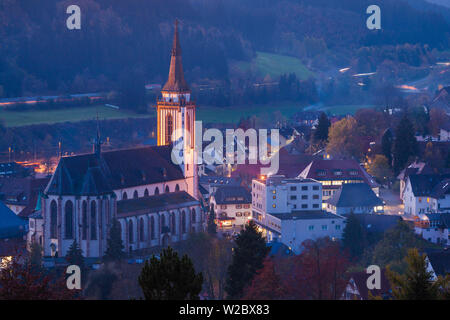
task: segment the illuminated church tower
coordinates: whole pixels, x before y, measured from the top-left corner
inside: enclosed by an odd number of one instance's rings
[[[188,191],[194,198],[198,199],[198,188],[195,143],[194,132],[195,134],[195,104],[191,99],[191,92],[184,78],[181,53],[178,32],[178,22],[176,19],[175,24],[175,30],[171,55],[170,67],[168,79],[161,92],[162,96],[157,102],[157,143],[159,146],[173,144],[178,146],[181,150],[179,156],[184,159],[181,164],[188,187]]]

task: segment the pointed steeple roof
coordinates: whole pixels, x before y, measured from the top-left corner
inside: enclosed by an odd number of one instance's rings
[[[171,54],[171,58],[169,74],[168,80],[161,91],[180,92],[185,92],[190,90],[184,78],[183,66],[182,65],[181,49],[179,41],[178,30],[178,20],[175,20],[175,29],[172,49]]]

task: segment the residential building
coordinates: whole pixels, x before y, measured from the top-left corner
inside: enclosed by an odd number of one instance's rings
[[[344,225],[344,219],[342,216],[331,214],[321,210],[322,196],[321,184],[313,179],[291,178],[287,178],[283,176],[271,176],[266,179],[254,179],[252,183],[252,203],[253,219],[259,227],[260,230],[269,242],[278,241],[285,245],[296,254],[301,253],[301,245],[304,240],[313,240],[323,237],[329,237],[333,239],[337,239],[341,238]]]
[[[0,198],[4,203],[7,206],[17,215],[24,217],[28,217],[34,210],[38,201],[39,196],[44,190],[50,179],[48,178],[37,178],[33,177],[19,178],[14,178],[13,177],[6,179],[0,179]]]
[[[433,174],[433,171],[431,167],[424,162],[418,162],[417,160],[412,163],[406,168],[401,171],[397,178],[400,182],[400,199],[404,200],[403,199],[403,196],[407,181],[409,175],[416,174],[418,175],[423,174]]]
[[[228,185],[218,187],[211,197],[210,200],[210,206],[213,207],[216,217],[216,224],[220,229],[224,229],[232,227],[242,227],[252,218],[251,209],[252,198],[250,192],[242,186],[232,186]]]
[[[416,234],[420,235],[424,239],[433,243],[449,246],[450,244],[450,213],[430,213],[426,214],[422,214],[415,219],[414,223],[414,227]]]
[[[392,291],[390,285],[390,283],[387,278],[386,272],[383,268],[381,271],[380,285],[380,289],[373,289],[369,290],[367,284],[367,280],[372,275],[365,272],[354,272],[350,274],[348,283],[340,300],[370,300],[370,295],[374,297],[380,297],[383,299],[388,299],[392,298]]]
[[[322,199],[323,203],[322,206],[325,210],[327,206],[326,201],[334,195],[339,189],[341,185],[349,183],[367,183],[377,196],[379,195],[379,184],[361,167],[359,163],[354,160],[343,160],[333,159],[329,160],[325,159],[315,159],[297,176],[300,178],[308,178],[316,180],[322,184]]]
[[[421,175],[413,174],[408,176],[403,194],[404,210],[405,213],[411,215],[416,215],[429,213],[450,211],[450,174],[431,174]]]
[[[341,215],[353,213],[358,214],[362,214],[366,213],[371,214],[375,213],[380,214],[384,212],[384,205],[382,200],[378,198],[369,186],[365,183],[348,183],[342,185],[333,196],[326,201],[327,206],[326,210],[332,213]]]

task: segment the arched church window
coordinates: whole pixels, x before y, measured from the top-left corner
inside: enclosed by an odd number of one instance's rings
[[[153,216],[151,216],[150,223],[150,227],[151,239],[155,239],[155,220]]]
[[[149,192],[147,188],[146,188],[144,192],[144,197],[148,197],[149,196]]]
[[[157,195],[159,195],[159,188],[157,187],[156,186],[154,194]]]
[[[196,213],[195,209],[192,209],[191,214],[191,219],[192,223],[196,223]]]
[[[123,201],[124,200],[127,200],[128,198],[127,194],[125,191],[122,196]]]
[[[178,184],[176,184],[175,190],[176,192],[180,191],[180,188]]]
[[[186,233],[186,214],[184,210],[182,212],[182,232],[183,234]]]
[[[87,238],[88,223],[87,214],[87,202],[85,201],[83,201],[82,206],[82,240],[86,240]]]
[[[96,218],[97,216],[96,207],[96,203],[97,202],[93,201],[91,203],[91,212],[90,216],[91,220],[90,227],[90,239],[93,240],[97,240],[97,222]]]
[[[176,233],[176,220],[175,213],[172,212],[171,215],[171,233],[175,235]]]
[[[173,127],[173,118],[171,114],[170,114],[166,116],[166,135],[165,139],[166,139],[165,143],[167,144],[171,143],[172,139]]]
[[[57,204],[55,200],[53,200],[51,201],[50,210],[50,238],[52,239],[56,239],[57,237]]]
[[[160,217],[160,221],[161,227],[165,227],[166,225],[165,220],[165,216],[163,213]]]
[[[133,198],[136,199],[138,198],[138,193],[136,189],[133,194]]]
[[[170,191],[168,184],[165,188],[165,193],[169,193]]]
[[[133,226],[133,221],[131,220],[129,220],[128,225],[129,241],[131,243],[135,242],[134,241]]]
[[[139,238],[141,242],[145,241],[144,232],[144,219],[141,217],[139,221]]]
[[[66,201],[65,208],[65,212],[64,216],[65,222],[65,239],[72,239],[73,237],[73,205],[72,201],[68,200],[70,201]]]

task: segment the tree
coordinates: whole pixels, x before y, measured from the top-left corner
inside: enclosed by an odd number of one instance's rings
[[[198,300],[202,288],[203,278],[202,273],[196,273],[192,262],[186,254],[180,259],[177,253],[170,247],[162,251],[160,259],[154,256],[149,260],[146,261],[144,266],[138,279],[139,284],[144,294],[145,300]]]
[[[42,248],[37,242],[33,242],[30,247],[30,251],[29,262],[32,268],[36,270],[41,270],[42,266]]]
[[[245,287],[250,284],[257,270],[261,269],[263,266],[263,262],[270,249],[266,245],[265,240],[257,229],[257,227],[254,221],[250,220],[249,222],[236,238],[235,245],[232,258],[232,262],[228,269],[228,278],[226,288],[229,298],[236,299],[241,298]]]
[[[332,124],[330,128],[327,148],[327,152],[333,155],[338,157],[349,158],[355,158],[359,159],[362,155],[362,142],[359,136],[357,124],[356,120],[352,117],[348,117],[343,119]]]
[[[109,237],[107,241],[107,248],[104,257],[103,256],[104,261],[119,261],[124,258],[125,254],[124,251],[124,247],[121,236],[121,230],[119,222],[115,218],[112,223],[112,226],[110,230]]]
[[[383,155],[377,154],[374,159],[370,162],[367,169],[368,169],[368,173],[375,177],[380,183],[384,183],[389,182],[393,175],[393,173],[389,165],[388,159]]]
[[[348,216],[346,221],[346,225],[343,231],[342,242],[344,248],[348,249],[352,257],[360,257],[363,253],[366,243],[366,236],[363,227],[353,212]]]
[[[315,300],[328,299],[339,299],[347,283],[346,272],[350,265],[347,254],[343,251],[338,242],[334,242],[328,237],[315,240],[307,240],[302,243],[301,254],[297,256],[293,257],[294,263],[293,277],[287,279],[286,286],[293,299],[311,299]]]
[[[404,258],[410,248],[417,248],[421,249],[431,246],[428,242],[418,237],[407,223],[401,220],[400,220],[394,228],[387,230],[384,234],[383,239],[378,242],[373,250],[371,262],[380,266],[381,267],[385,267],[389,264],[393,270],[394,269],[399,272],[405,270]]]
[[[450,121],[450,117],[447,114],[444,109],[440,108],[434,108],[430,110],[430,115],[429,113],[430,118],[429,125],[429,129],[432,135],[436,136],[440,133],[440,129],[442,128],[444,124]]]
[[[414,128],[411,122],[405,114],[400,121],[396,129],[396,134],[393,147],[393,161],[394,171],[397,175],[407,164],[410,157],[417,155],[418,151],[418,146],[417,141],[414,134]]]
[[[313,137],[314,142],[326,142],[328,139],[329,129],[331,125],[330,121],[327,116],[323,111],[320,115],[318,120],[318,124],[314,132]]]
[[[214,206],[211,206],[210,213],[208,218],[208,222],[207,229],[209,234],[213,235],[217,233],[217,226],[215,222],[215,215]]]
[[[227,275],[227,269],[231,262],[232,252],[232,245],[230,240],[223,238],[219,239],[208,233],[194,233],[186,240],[179,244],[180,248],[180,254],[186,254],[192,259],[195,270],[202,273],[204,281],[203,284],[205,289],[208,294],[209,298],[214,299],[214,298],[223,299],[225,283]]]
[[[81,248],[79,246],[76,240],[74,240],[69,248],[69,249],[66,255],[66,261],[71,265],[76,265],[80,267],[80,269],[84,269],[84,259]]]
[[[393,141],[393,137],[391,129],[390,128],[386,130],[385,130],[384,134],[383,134],[381,142],[382,152],[384,156],[388,159],[389,166],[392,167],[392,153]]]
[[[410,249],[405,259],[407,266],[406,272],[401,275],[387,268],[387,275],[390,282],[394,298],[398,300],[435,300],[448,298],[448,292],[450,281],[450,277],[448,274],[444,279],[440,276],[435,279],[434,278],[433,272],[428,270],[428,262],[425,254],[420,255],[417,248]]]
[[[0,300],[66,300],[75,298],[80,290],[70,290],[67,288],[64,276],[58,277],[52,277],[48,274],[44,274],[41,270],[36,270],[31,263],[21,261],[20,255],[12,259],[5,268],[0,269]]]
[[[272,258],[269,257],[265,259],[263,269],[258,270],[250,285],[244,289],[244,293],[243,300],[273,300],[282,299],[284,296],[284,292],[280,277],[277,273],[275,269],[275,264]]]

